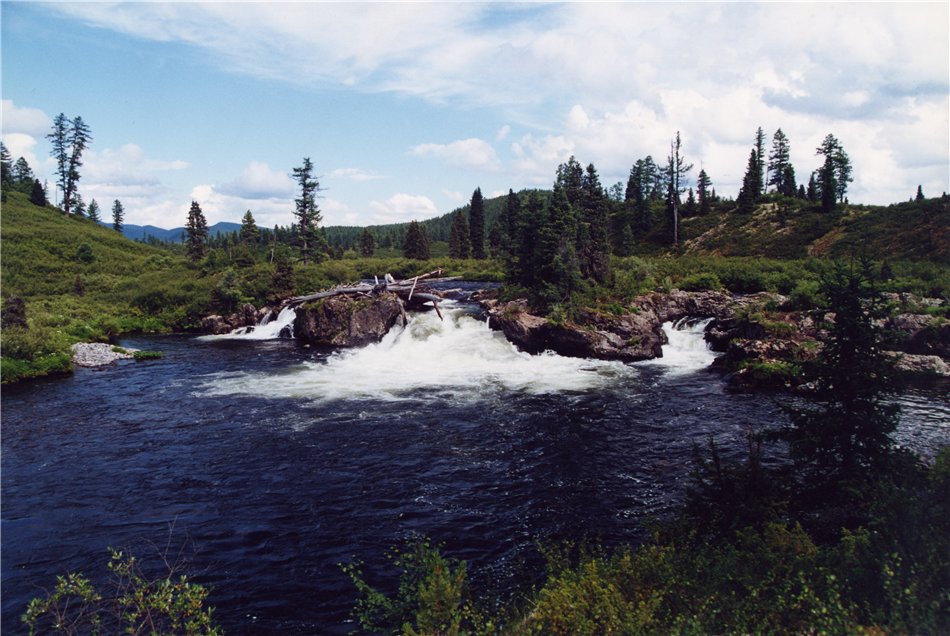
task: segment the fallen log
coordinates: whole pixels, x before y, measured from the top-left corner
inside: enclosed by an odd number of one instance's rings
[[[388,273],[384,277],[385,282],[373,284],[363,283],[338,287],[328,290],[306,295],[293,297],[283,302],[280,307],[295,307],[304,303],[311,302],[340,295],[358,295],[371,297],[376,296],[384,292],[390,292],[397,295],[402,305],[407,304],[415,298],[415,305],[421,305],[425,302],[431,302],[438,316],[443,319],[438,303],[443,298],[438,292],[432,289],[425,283],[420,284],[421,280],[442,274],[442,270],[438,269],[409,279],[397,281]],[[458,277],[432,279],[428,282],[440,282],[446,280],[454,280]],[[403,323],[407,323],[403,309]]]

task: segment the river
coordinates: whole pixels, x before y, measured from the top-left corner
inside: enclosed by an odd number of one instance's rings
[[[218,621],[231,634],[343,634],[355,627],[347,619],[355,591],[338,565],[359,559],[372,580],[390,585],[384,551],[401,540],[419,533],[445,544],[448,554],[468,560],[479,581],[504,587],[526,583],[523,572],[537,566],[536,541],[590,538],[610,544],[641,539],[645,522],[675,507],[688,480],[692,447],[712,437],[734,458],[740,452],[747,428],[780,422],[783,415],[770,396],[730,393],[721,377],[706,368],[713,357],[703,346],[699,327],[672,332],[662,360],[636,364],[526,355],[513,348],[465,303],[446,306],[444,322],[431,313],[414,315],[407,329],[395,328],[381,343],[351,352],[301,347],[294,340],[176,336],[126,338],[121,345],[165,352],[162,360],[135,362],[4,388],[2,404],[2,622],[4,634],[21,632],[18,619],[30,598],[53,586],[56,574],[77,570],[103,580],[108,547],[131,547],[148,565],[163,551],[186,563],[195,580],[209,586]],[[950,438],[950,402],[946,396],[918,392],[905,396],[899,440],[927,455]]]

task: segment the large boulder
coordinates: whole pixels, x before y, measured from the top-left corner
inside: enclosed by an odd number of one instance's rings
[[[393,293],[386,292],[373,297],[354,297],[343,295],[334,296],[303,304],[298,308],[294,326],[294,333],[296,338],[308,344],[349,347],[363,346],[380,340],[396,322],[401,315],[400,299]]]
[[[917,355],[935,355],[950,359],[950,322],[943,318],[930,315],[905,313],[890,317],[886,325],[890,335],[892,346],[898,350]]]

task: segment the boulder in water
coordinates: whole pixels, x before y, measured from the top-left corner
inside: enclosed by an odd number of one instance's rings
[[[297,316],[294,322],[294,334],[300,340],[308,344],[353,347],[363,346],[380,340],[401,316],[402,310],[398,296],[390,292],[385,292],[373,297],[361,297],[338,295],[303,304],[297,310]]]

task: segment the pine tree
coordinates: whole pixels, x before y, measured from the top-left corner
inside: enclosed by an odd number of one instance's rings
[[[795,197],[798,193],[798,187],[796,183],[796,178],[793,165],[790,163],[785,166],[782,181],[782,187],[780,193],[788,197]]]
[[[424,225],[420,224],[415,219],[409,224],[403,246],[404,257],[419,260],[428,260],[430,257],[430,248],[428,235]]]
[[[814,203],[818,201],[818,188],[814,172],[810,176],[805,196],[806,199],[811,202]]]
[[[33,186],[30,196],[30,202],[37,206],[44,207],[48,204],[45,189],[38,179],[34,179]]]
[[[561,186],[567,199],[569,205],[576,209],[580,206],[583,195],[583,191],[584,169],[572,154],[567,162],[559,165],[557,171],[556,182]]]
[[[485,250],[485,217],[483,197],[480,188],[476,188],[471,198],[469,218],[470,239],[472,255],[472,258],[479,259],[483,259],[486,257]]]
[[[755,145],[757,164],[755,175],[756,180],[755,184],[758,188],[756,191],[756,199],[765,192],[766,181],[765,166],[765,152],[764,147],[765,135],[761,126],[757,128],[756,135]]]
[[[678,130],[671,144],[671,149],[668,161],[668,204],[670,208],[673,228],[672,245],[676,246],[679,242],[679,198],[687,186],[686,176],[693,166],[685,163],[685,159],[681,154],[681,146],[680,133]]]
[[[124,220],[124,208],[120,201],[115,199],[112,207],[113,229],[121,234]]]
[[[708,176],[704,169],[701,169],[697,179],[697,195],[700,215],[705,215],[709,213],[711,208],[709,190],[712,184],[711,180]]]
[[[583,289],[583,280],[581,274],[574,241],[567,237],[577,236],[577,225],[575,217],[564,188],[560,183],[556,183],[551,202],[547,210],[544,221],[539,228],[536,261],[538,283],[531,288],[532,304],[545,312],[555,304],[569,301],[573,293]]]
[[[451,258],[464,259],[471,258],[470,228],[466,217],[463,211],[459,210],[454,216],[450,230],[449,243],[449,252]]]
[[[758,200],[758,168],[759,164],[754,147],[750,152],[750,155],[740,191],[737,198],[738,209],[740,213],[748,214],[753,211]]]
[[[600,182],[596,169],[593,164],[589,164],[582,178],[579,206],[581,210],[580,225],[584,230],[578,241],[578,253],[582,275],[599,283],[606,283],[610,276],[610,250],[607,198]]]
[[[247,210],[242,220],[242,224],[239,233],[240,242],[247,244],[252,243],[256,243],[260,235],[260,232],[253,216],[251,210]]]
[[[376,240],[375,235],[369,227],[365,227],[361,232],[359,244],[361,257],[370,257],[374,255],[376,248]]]
[[[22,192],[26,194],[30,194],[33,188],[35,177],[31,167],[25,158],[21,157],[13,164],[11,175],[13,189]]]
[[[188,215],[186,226],[185,225],[187,250],[190,259],[194,262],[198,262],[204,257],[206,249],[208,237],[208,228],[206,220],[200,207],[196,201],[192,201]]]
[[[924,194],[923,194],[921,185],[918,185],[916,196],[916,201],[921,201],[925,200]]]
[[[318,225],[322,219],[319,209],[316,204],[316,196],[320,190],[318,181],[313,175],[313,166],[309,157],[305,157],[301,166],[293,168],[293,177],[297,182],[300,189],[300,197],[295,199],[295,211],[297,235],[301,243],[301,254],[305,266],[311,259],[318,260],[326,246],[325,239],[318,229]]]
[[[82,155],[88,145],[92,141],[90,128],[85,124],[81,116],[77,116],[72,122],[68,134],[68,143],[70,148],[66,184],[64,195],[64,210],[69,214],[74,206],[73,199],[78,197],[78,183],[80,179],[79,169],[82,165]]]
[[[84,218],[86,214],[86,207],[84,202],[80,193],[76,192],[73,198],[73,215],[79,218]]]
[[[100,210],[99,205],[95,199],[92,199],[89,205],[87,211],[88,217],[92,222],[98,223],[101,221],[100,214]]]
[[[822,210],[826,212],[830,212],[834,210],[836,206],[838,188],[836,178],[834,158],[830,154],[826,156],[824,164],[819,170],[818,188],[821,202]]]
[[[66,192],[66,183],[68,175],[69,155],[68,133],[69,129],[69,122],[64,113],[60,113],[53,119],[53,130],[46,136],[50,141],[51,148],[50,153],[56,163],[56,172],[58,179],[57,185],[61,192]],[[59,204],[62,210],[69,213],[64,201]]]
[[[4,192],[12,186],[12,158],[6,146],[0,141],[0,187]]]
[[[522,239],[522,227],[523,223],[521,199],[513,190],[509,189],[505,207],[501,221],[504,226],[505,239],[502,248],[506,275],[506,279],[510,281],[515,279],[520,265],[520,254],[519,245]]]
[[[844,202],[848,184],[853,181],[852,172],[852,167],[849,156],[835,137],[829,133],[824,139],[822,143],[816,150],[816,154],[825,156],[826,160],[819,170],[819,188],[824,180],[834,184],[834,196],[837,202]],[[823,208],[828,209],[825,203],[825,193],[821,192]],[[824,173],[829,164],[832,171],[829,176]]]
[[[768,158],[768,170],[769,178],[768,185],[774,186],[777,192],[790,196],[795,195],[788,195],[789,190],[789,186],[786,182],[787,169],[791,167],[790,160],[790,148],[788,140],[780,127],[776,131],[773,137],[772,148]]]
[[[645,158],[638,160],[631,169],[625,193],[625,201],[632,204],[635,228],[638,234],[646,234],[652,226],[652,217],[650,207],[650,201],[653,197],[654,189],[657,179],[656,174],[657,168],[650,155]]]

